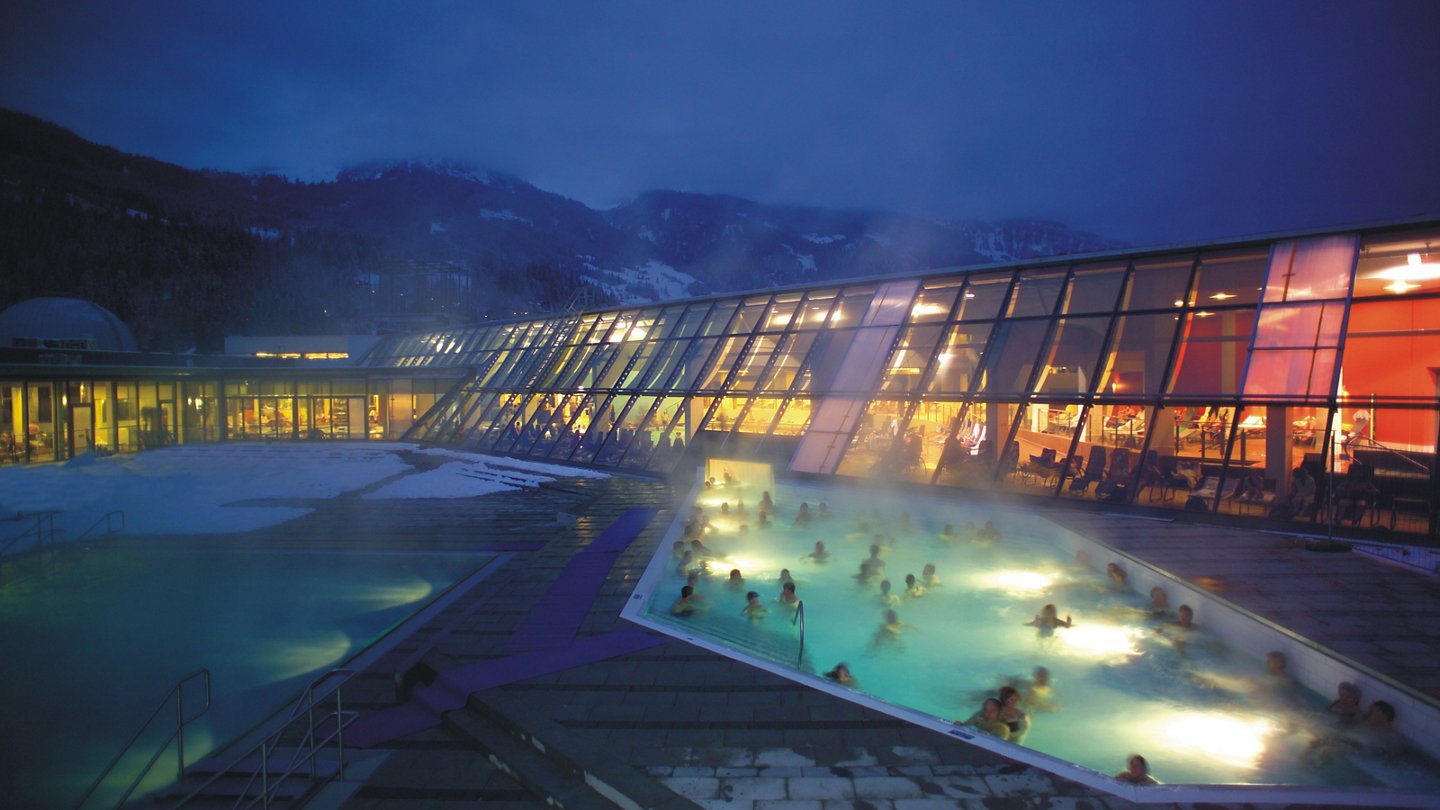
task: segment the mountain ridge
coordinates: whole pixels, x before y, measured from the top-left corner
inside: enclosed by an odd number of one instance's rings
[[[345,168],[332,181],[303,182],[272,175],[189,169],[88,141],[66,129],[26,114],[0,109],[0,213],[17,225],[0,238],[0,271],[13,282],[0,286],[0,308],[43,293],[89,297],[132,323],[143,346],[154,348],[212,347],[227,333],[360,331],[452,323],[557,309],[586,287],[596,303],[631,304],[680,297],[1113,249],[1125,245],[1048,220],[949,223],[884,212],[858,212],[799,205],[771,205],[735,196],[655,189],[601,211],[508,174],[453,160],[372,161]]]

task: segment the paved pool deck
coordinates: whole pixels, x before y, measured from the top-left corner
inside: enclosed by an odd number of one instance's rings
[[[488,715],[471,704],[450,714],[449,722],[385,742],[359,758],[348,785],[323,795],[312,807],[452,809],[480,802],[515,809],[549,807],[517,776],[496,765],[466,730],[502,725],[501,717],[533,722],[572,745],[668,790],[666,806],[734,810],[938,810],[942,808],[1118,808],[1136,805],[675,640],[658,636],[654,647],[503,684],[475,696],[495,710]],[[463,666],[506,658],[523,623],[572,559],[628,509],[656,509],[656,517],[615,560],[574,633],[580,639],[634,628],[618,616],[686,493],[666,482],[617,476],[607,479],[565,479],[531,490],[465,500],[366,501],[352,496],[314,503],[314,514],[234,539],[248,545],[312,544],[350,548],[509,549],[504,563],[356,676],[346,688],[347,705],[371,713],[402,705],[396,677],[436,665]],[[1190,523],[1149,521],[1057,506],[1036,506],[1044,514],[1196,584],[1411,687],[1440,697],[1440,579],[1351,553],[1309,553],[1291,537]]]

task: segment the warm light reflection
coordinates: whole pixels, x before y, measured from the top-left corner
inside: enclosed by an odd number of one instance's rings
[[[920,317],[947,314],[948,309],[937,304],[922,302],[915,304],[912,308],[912,317]]]
[[[1202,756],[1234,767],[1255,768],[1266,749],[1267,738],[1276,732],[1277,727],[1269,718],[1177,708],[1149,722],[1150,732],[1146,736],[1158,741],[1169,741],[1176,751],[1188,756]]]
[[[1218,292],[1210,296],[1213,300],[1224,301],[1236,297],[1236,295],[1221,291],[1223,292]]]
[[[1138,655],[1137,641],[1143,636],[1143,628],[1100,624],[1088,624],[1083,621],[1077,621],[1076,626],[1069,628],[1061,628],[1057,635],[1066,651],[1086,657],[1103,658]]]
[[[352,642],[344,632],[333,630],[308,641],[284,640],[274,642],[267,648],[257,653],[253,660],[266,671],[273,673],[273,680],[279,680],[306,675],[343,661],[351,652]]]
[[[414,603],[428,598],[434,591],[433,585],[421,577],[415,576],[405,581],[367,588],[356,594],[357,600],[363,601],[377,609],[400,606]]]
[[[1374,278],[1398,282],[1407,282],[1440,280],[1440,261],[1435,261],[1436,255],[1430,254],[1409,253],[1407,257],[1407,263],[1376,272]]]
[[[1013,570],[1003,570],[1001,571],[978,574],[971,578],[976,587],[1002,591],[1014,596],[1036,596],[1045,593],[1053,584],[1057,578],[1057,574],[1035,571]]]

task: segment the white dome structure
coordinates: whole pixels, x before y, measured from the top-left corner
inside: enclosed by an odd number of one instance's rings
[[[0,312],[0,348],[49,348],[75,350],[121,351],[132,352],[138,350],[133,333],[114,313],[90,301],[75,298],[41,297],[20,302]]]

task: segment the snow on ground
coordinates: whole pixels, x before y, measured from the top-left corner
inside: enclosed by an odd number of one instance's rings
[[[236,505],[241,502],[265,499],[328,499],[401,475],[366,498],[462,498],[532,487],[561,476],[606,477],[603,473],[438,449],[418,451],[455,460],[434,470],[420,471],[403,460],[398,453],[418,450],[414,444],[382,442],[273,443],[192,445],[106,458],[84,456],[66,463],[0,468],[0,546],[34,526],[33,520],[14,516],[54,510],[59,542],[76,538],[111,511],[124,511],[127,534],[215,534],[247,531],[277,524],[312,511],[300,506]],[[30,541],[21,541],[17,548],[29,547]]]

